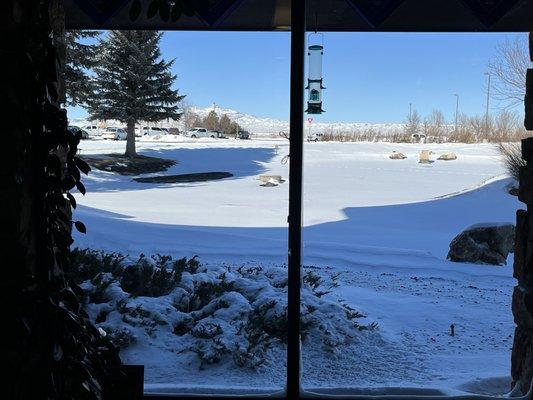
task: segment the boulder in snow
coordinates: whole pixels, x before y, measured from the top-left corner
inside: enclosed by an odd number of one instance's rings
[[[513,224],[480,224],[471,226],[459,234],[452,240],[447,258],[454,262],[462,262],[482,264],[505,265],[508,254],[513,251],[515,234],[515,228]]]
[[[285,182],[280,175],[260,175],[259,178],[261,182],[265,183],[270,182],[278,184],[281,183]]]
[[[419,159],[419,163],[428,164],[434,162],[429,158],[432,153],[433,155],[433,152],[429,150],[423,150],[420,152]]]
[[[394,152],[390,155],[389,156],[390,159],[403,159],[407,158],[403,153],[395,151],[392,151]]]
[[[457,155],[455,153],[451,152],[449,153],[445,153],[438,157],[438,160],[445,160],[443,161],[455,160],[457,159]]]

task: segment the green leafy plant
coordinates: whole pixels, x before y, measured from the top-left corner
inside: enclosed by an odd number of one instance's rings
[[[6,145],[10,150],[3,168],[3,193],[7,193],[18,203],[9,202],[10,217],[2,220],[12,237],[3,244],[10,249],[11,262],[2,264],[13,266],[3,279],[2,301],[10,306],[5,316],[8,338],[0,348],[7,371],[5,378],[12,383],[2,395],[6,398],[35,398],[100,399],[111,394],[120,381],[118,349],[109,342],[91,322],[82,305],[83,292],[68,273],[71,260],[72,228],[84,234],[87,229],[82,222],[73,219],[72,210],[77,206],[73,191],[86,193],[81,176],[90,172],[89,166],[77,156],[80,136],[68,133],[66,112],[60,106],[62,96],[61,67],[64,63],[61,50],[62,30],[51,22],[62,20],[51,13],[55,9],[48,0],[26,2],[10,1],[2,10],[16,10],[17,16],[6,15],[7,21],[12,17],[13,25],[7,28],[10,38],[2,44],[2,54],[9,54],[10,61],[4,64],[0,79],[3,92],[0,103],[3,112],[10,117],[5,127]]]

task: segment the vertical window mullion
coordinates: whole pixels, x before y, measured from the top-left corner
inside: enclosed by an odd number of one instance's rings
[[[305,0],[291,0],[291,56],[290,89],[290,164],[289,181],[288,256],[288,311],[287,370],[287,398],[296,399],[300,396],[300,376],[301,372],[300,353],[300,305],[302,234],[302,196],[303,162],[304,78],[305,37]]]

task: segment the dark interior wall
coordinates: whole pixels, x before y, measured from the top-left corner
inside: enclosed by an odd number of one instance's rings
[[[519,199],[526,204],[528,210],[518,210],[517,215],[514,268],[514,275],[518,282],[513,294],[512,309],[516,325],[512,356],[512,376],[515,383],[520,382],[523,393],[528,391],[532,383],[533,375],[533,138],[527,138],[522,143],[522,157],[528,164],[520,170]],[[525,105],[525,126],[527,130],[533,131],[533,69],[528,69],[527,74]],[[530,33],[530,57],[533,62],[533,34]]]
[[[39,156],[36,147],[36,127],[40,118],[36,115],[45,89],[41,74],[46,73],[38,66],[43,60],[45,53],[41,49],[45,42],[41,36],[47,34],[48,28],[43,28],[43,4],[38,1],[23,1],[8,0],[2,2],[0,16],[0,53],[2,58],[0,80],[0,108],[4,116],[2,126],[3,149],[1,159],[1,198],[0,217],[2,250],[0,256],[3,274],[0,293],[1,303],[5,305],[5,319],[7,339],[0,343],[7,369],[8,393],[13,398],[28,398],[33,395],[36,387],[44,388],[44,378],[37,373],[32,378],[29,371],[34,368],[47,369],[52,344],[44,334],[42,326],[34,312],[40,308],[38,294],[46,281],[47,269],[41,268],[39,260],[44,259],[43,249],[44,243],[41,236],[42,209],[38,206],[43,194],[39,192],[37,174]],[[28,290],[31,285],[38,290]]]

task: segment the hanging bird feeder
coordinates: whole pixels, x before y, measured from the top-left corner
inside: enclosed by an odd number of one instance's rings
[[[308,69],[308,83],[306,88],[308,91],[308,99],[306,113],[311,114],[320,114],[324,112],[322,108],[322,90],[326,88],[323,85],[322,69],[323,45],[323,37],[322,39],[322,44],[313,44],[308,47],[308,54],[309,58]]]

